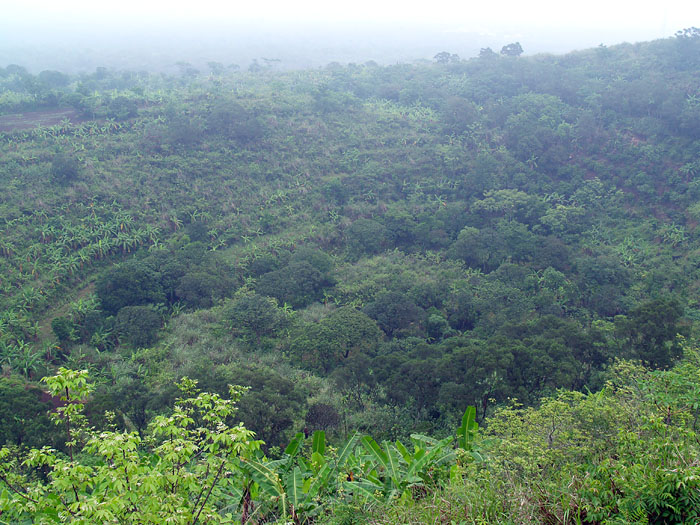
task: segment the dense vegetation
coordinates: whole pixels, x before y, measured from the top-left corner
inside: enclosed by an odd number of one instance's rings
[[[690,28],[667,40],[599,48],[558,57],[485,51],[469,61],[441,52],[433,65],[330,64],[321,70],[277,73],[264,70],[229,72],[213,63],[207,76],[185,66],[177,77],[101,69],[75,77],[49,70],[34,76],[18,65],[0,69],[0,360],[0,440],[3,444],[0,507],[12,519],[107,521],[162,522],[166,509],[181,509],[180,522],[243,520],[429,521],[582,523],[679,522],[698,520],[697,418],[700,369],[696,352],[700,242],[700,31]],[[120,495],[127,480],[114,476],[115,466],[143,477],[140,516]],[[165,507],[146,503],[166,491],[173,497]],[[455,450],[450,443],[467,406],[467,416]],[[224,400],[231,384],[250,388],[233,390],[236,407]],[[48,423],[51,408],[58,408],[59,428]],[[164,474],[177,471],[181,486]]]

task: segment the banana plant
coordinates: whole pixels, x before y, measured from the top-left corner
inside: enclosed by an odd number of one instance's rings
[[[457,442],[459,448],[469,453],[475,461],[481,462],[485,460],[478,447],[479,440],[478,431],[479,426],[475,419],[476,415],[476,410],[474,406],[468,406],[462,418],[461,426],[457,430]]]
[[[457,438],[459,447],[470,452],[477,437],[478,425],[475,420],[476,410],[474,406],[468,406],[462,418],[461,426],[457,430]]]
[[[289,519],[296,523],[302,523],[316,515],[338,494],[342,484],[339,478],[345,478],[344,467],[357,445],[360,435],[355,433],[331,458],[326,454],[325,431],[315,431],[312,437],[311,454],[305,458],[301,453],[305,439],[304,434],[298,433],[287,446],[281,459],[271,461],[261,458],[244,462],[241,468],[254,484],[244,483],[244,489],[241,493],[241,508],[246,504],[246,497],[251,495],[263,500],[277,505],[279,514],[285,520]]]
[[[370,436],[364,436],[360,441],[365,453],[351,459],[358,468],[358,479],[345,482],[345,486],[351,493],[362,496],[375,503],[385,503],[397,498],[406,501],[412,499],[412,489],[430,484],[434,470],[454,460],[454,452],[449,445],[453,438],[437,440],[414,433],[411,437],[413,444],[412,452],[399,441],[392,443],[385,441],[380,445]]]

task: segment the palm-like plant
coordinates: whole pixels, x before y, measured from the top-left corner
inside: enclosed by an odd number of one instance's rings
[[[259,499],[274,502],[283,520],[291,519],[295,523],[302,523],[316,515],[338,495],[346,477],[345,466],[355,449],[360,436],[356,433],[338,450],[335,456],[326,455],[325,432],[317,431],[313,434],[310,454],[307,458],[301,455],[305,436],[299,432],[286,448],[282,459],[271,461],[261,458],[253,459],[241,464],[241,471],[247,479],[236,493],[237,498],[241,507],[250,505],[251,483],[255,486]]]
[[[117,235],[116,242],[118,246],[120,246],[123,253],[129,253],[132,247],[134,247],[136,243],[133,237],[127,233],[120,231]]]
[[[18,351],[17,346],[7,341],[0,340],[0,365],[10,367],[16,358]]]
[[[71,253],[66,256],[62,261],[65,269],[72,275],[80,268],[80,258],[76,255]]]
[[[0,255],[10,258],[13,255],[15,250],[13,244],[10,242],[6,240],[2,239],[0,239]]]
[[[116,339],[112,331],[102,328],[98,328],[92,335],[90,339],[90,343],[96,348],[101,351],[105,351],[110,349],[116,344]]]
[[[172,214],[169,218],[169,220],[174,230],[175,231],[179,230],[183,225],[183,221],[182,220],[178,218],[176,214]]]
[[[348,489],[375,502],[388,502],[395,498],[407,500],[412,498],[411,488],[425,486],[431,482],[432,471],[441,465],[448,464],[454,457],[454,452],[449,445],[453,438],[446,438],[440,441],[420,435],[414,434],[411,438],[414,450],[410,452],[399,440],[394,444],[385,441],[380,445],[369,436],[365,436],[360,440],[365,453],[359,453],[351,458],[353,466],[357,469],[359,479],[346,482]]]
[[[4,363],[13,369],[30,378],[32,374],[40,365],[42,356],[40,352],[35,351],[32,345],[23,340],[19,340],[14,344],[0,344],[0,362]]]
[[[42,357],[41,353],[34,350],[30,345],[26,345],[20,348],[19,354],[13,367],[20,371],[24,375],[31,379],[32,373],[36,371],[41,363]]]

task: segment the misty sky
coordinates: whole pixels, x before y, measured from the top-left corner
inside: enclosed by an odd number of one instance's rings
[[[526,53],[548,52],[559,53],[598,45],[649,40],[671,36],[679,29],[700,25],[700,1],[684,0],[588,0],[576,3],[559,0],[500,1],[408,0],[217,0],[28,0],[20,1],[0,0],[2,7],[0,21],[0,65],[13,61],[13,54],[28,56],[42,68],[52,51],[93,53],[84,60],[97,60],[98,50],[141,49],[146,55],[187,53],[190,60],[218,59],[224,48],[231,58],[244,62],[254,56],[279,56],[286,60],[299,61],[305,54],[318,53],[318,58],[309,62],[381,59],[385,61],[427,58],[442,50],[460,53],[462,57],[474,56],[480,47],[492,46],[497,50],[508,42],[521,41]]]
[[[700,22],[700,2],[689,0],[590,0],[579,2],[556,0],[535,0],[525,1],[503,0],[492,2],[441,0],[355,0],[351,1],[309,0],[258,0],[236,1],[206,0],[193,1],[139,0],[25,0],[21,2],[9,2],[1,11],[6,23],[12,21],[23,23],[64,21],[68,18],[101,22],[107,26],[125,20],[133,23],[139,19],[152,23],[233,21],[231,20],[253,20],[284,21],[290,24],[304,22],[317,23],[344,22],[361,23],[394,22],[422,24],[431,23],[469,30],[500,31],[517,27],[616,29],[637,32],[648,39],[667,35],[682,27],[687,27]]]

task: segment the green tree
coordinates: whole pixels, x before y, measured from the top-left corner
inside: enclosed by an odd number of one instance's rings
[[[119,335],[120,340],[135,348],[141,347],[145,347],[155,342],[158,330],[161,328],[162,322],[161,316],[156,312],[152,306],[146,305],[139,305],[135,306],[126,306],[120,309],[116,317],[115,327]]]
[[[365,306],[363,312],[376,321],[379,327],[390,337],[399,331],[418,327],[424,320],[425,312],[419,307],[409,298],[402,294],[395,292],[385,292],[377,296],[375,300]]]
[[[306,262],[319,271],[323,276],[330,276],[330,275],[334,268],[334,263],[333,258],[326,253],[318,249],[308,246],[302,246],[294,251],[290,258],[289,264]]]
[[[520,56],[523,52],[523,48],[519,42],[514,42],[516,43],[511,43],[503,46],[500,52],[502,55],[507,56],[515,57]]]
[[[0,421],[0,445],[14,445],[28,447],[39,447],[52,443],[58,445],[55,434],[50,427],[51,422],[48,415],[49,411],[52,407],[40,389],[15,377],[1,377],[0,382],[0,414],[4,414]]]
[[[492,59],[498,57],[498,54],[491,49],[490,47],[485,47],[487,48],[481,48],[479,54],[479,58],[482,59]]]
[[[264,442],[266,447],[283,447],[290,437],[295,426],[302,419],[305,402],[305,394],[302,388],[289,378],[284,377],[274,370],[262,367],[250,366],[246,367],[236,367],[234,380],[251,389],[240,399],[238,416],[245,426],[254,431],[256,436]]]
[[[64,152],[60,152],[53,156],[51,164],[50,171],[52,178],[61,184],[71,182],[77,178],[81,171],[81,166],[78,160],[71,154]]]
[[[124,120],[138,116],[138,104],[137,100],[123,96],[117,96],[109,102],[109,109],[108,116],[120,120]]]
[[[320,430],[327,431],[337,427],[341,420],[340,415],[334,406],[327,403],[319,402],[310,405],[307,411],[305,418],[306,428],[310,430]]]
[[[262,337],[273,334],[276,329],[280,327],[284,320],[284,315],[278,307],[275,299],[259,295],[255,293],[248,293],[238,295],[225,305],[223,311],[223,316],[227,325],[236,333],[254,337],[259,344]]]
[[[214,276],[206,272],[200,271],[195,271],[184,275],[180,278],[176,290],[177,298],[194,308],[210,308],[214,303],[215,298],[226,293],[221,281]]]
[[[632,281],[631,272],[618,259],[608,256],[599,256],[597,257],[587,257],[578,260],[579,286],[582,292],[582,298],[584,306],[602,316],[610,317],[627,311],[624,300],[624,292]]]
[[[351,307],[341,307],[317,323],[303,327],[303,332],[292,341],[290,348],[291,352],[299,359],[303,367],[328,373],[339,366],[352,356],[364,354],[372,355],[381,339],[382,335],[376,323],[365,314]]]
[[[433,57],[437,64],[447,64],[456,63],[460,60],[458,55],[449,53],[449,52],[444,51],[437,54]]]
[[[281,303],[288,303],[297,309],[321,298],[323,289],[335,283],[331,277],[323,273],[306,261],[296,261],[283,268],[265,274],[260,277],[256,285],[256,292],[261,295],[265,295],[276,298]]]
[[[630,311],[629,317],[628,332],[637,355],[644,363],[653,368],[666,368],[671,366],[674,361],[682,355],[682,348],[677,339],[678,334],[685,334],[686,330],[680,321],[684,311],[676,297],[667,297],[653,299],[641,304]]]
[[[474,268],[478,268],[485,272],[489,272],[495,270],[506,258],[506,247],[503,237],[491,228],[486,228],[482,230],[473,227],[467,226],[459,234],[457,240],[453,243],[448,252],[451,257],[462,260],[466,265]]]
[[[142,305],[150,303],[154,304],[165,302],[165,296],[159,281],[159,274],[148,265],[141,261],[132,260],[124,263],[118,264],[107,270],[96,281],[96,292],[104,311],[114,316],[122,307]]]
[[[67,316],[63,316],[52,319],[51,327],[54,334],[60,343],[74,342],[77,338],[77,325]]]
[[[39,73],[38,78],[40,81],[48,87],[53,89],[66,87],[70,82],[70,77],[67,75],[58,71],[50,70],[44,70]]]
[[[240,104],[230,100],[223,99],[219,99],[212,104],[206,119],[206,126],[207,132],[211,133],[220,134],[238,141],[244,144],[253,142],[261,138],[264,132],[263,127],[253,112],[246,109]]]
[[[371,219],[358,219],[351,224],[346,233],[348,249],[354,257],[359,257],[364,254],[376,254],[382,251],[388,247],[388,237],[386,228],[380,223]]]

